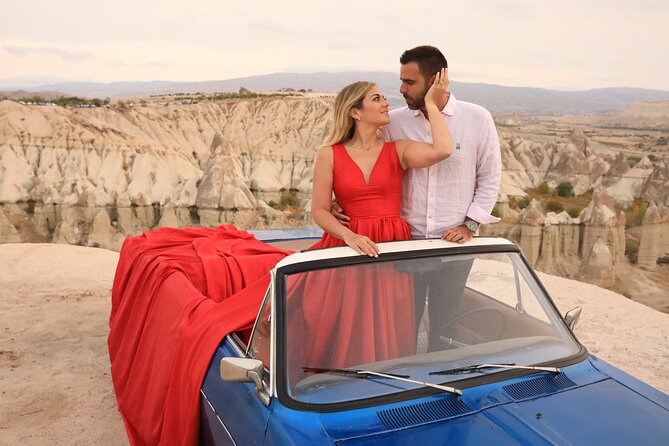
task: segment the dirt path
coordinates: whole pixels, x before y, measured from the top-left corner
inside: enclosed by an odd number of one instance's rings
[[[109,373],[109,362],[106,344],[110,291],[118,253],[99,249],[60,245],[9,244],[0,246],[0,400],[0,445],[127,445],[127,437],[117,408]]]

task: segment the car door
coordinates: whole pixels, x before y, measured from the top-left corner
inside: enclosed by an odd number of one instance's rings
[[[202,386],[200,444],[210,445],[262,445],[271,409],[263,400],[268,401],[269,397],[270,341],[270,311],[269,296],[266,296],[257,319],[248,347],[234,334],[228,335],[217,349]],[[223,357],[251,357],[262,360],[265,366],[264,387],[263,391],[268,399],[259,397],[254,383],[223,381],[220,377],[220,362]]]

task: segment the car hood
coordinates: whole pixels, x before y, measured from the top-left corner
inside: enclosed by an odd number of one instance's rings
[[[669,411],[660,405],[612,379],[609,378],[534,398],[501,403],[431,422],[389,426],[385,423],[385,430],[353,437],[335,439],[336,443],[343,446],[372,445],[439,444],[475,445],[488,444],[559,445],[628,444],[663,444],[669,436]]]

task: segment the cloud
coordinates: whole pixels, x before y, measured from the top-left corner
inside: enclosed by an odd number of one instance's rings
[[[249,21],[247,25],[247,29],[253,31],[267,32],[277,34],[290,34],[289,30],[273,23],[264,21]]]
[[[168,64],[161,61],[156,60],[147,62],[139,63],[131,63],[121,59],[117,57],[103,59],[103,63],[110,67],[131,68],[165,68],[173,66],[173,64]]]
[[[87,60],[95,59],[95,55],[86,51],[70,51],[54,47],[25,47],[4,45],[1,48],[8,53],[15,56],[20,57],[40,56],[45,57],[57,57],[68,62],[79,62]]]

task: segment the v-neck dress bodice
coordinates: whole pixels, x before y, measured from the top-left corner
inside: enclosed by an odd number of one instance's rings
[[[336,200],[350,220],[349,229],[356,233],[367,236],[375,242],[411,239],[409,226],[400,216],[400,208],[403,176],[405,172],[400,163],[394,142],[386,142],[383,147],[366,183],[364,173],[341,144],[333,145],[333,187]],[[344,242],[325,233],[322,239],[311,247],[342,246]]]

